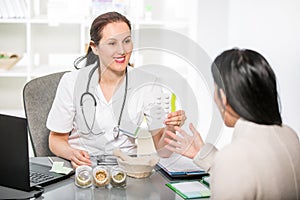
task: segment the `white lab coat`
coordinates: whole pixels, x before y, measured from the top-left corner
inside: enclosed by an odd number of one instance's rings
[[[64,133],[71,132],[69,139],[69,143],[71,147],[88,151],[89,155],[94,155],[111,154],[114,148],[118,147],[123,151],[129,153],[136,153],[136,149],[135,138],[131,137],[121,132],[116,140],[113,135],[113,128],[118,124],[119,114],[115,114],[113,106],[115,101],[122,102],[124,97],[125,80],[119,87],[114,94],[113,98],[108,102],[107,102],[97,81],[91,82],[89,92],[93,93],[97,103],[95,117],[95,122],[99,128],[105,130],[105,133],[100,135],[95,135],[91,134],[87,135],[80,134],[80,130],[78,128],[78,122],[76,122],[76,115],[82,111],[75,104],[74,99],[76,88],[74,89],[80,70],[64,74],[58,86],[57,92],[47,120],[47,128],[52,131],[60,133]],[[164,127],[163,122],[164,119],[160,119],[158,123],[153,123],[154,119],[150,115],[153,111],[153,107],[158,105],[156,103],[158,97],[162,95],[162,89],[157,85],[150,84],[142,85],[138,82],[142,79],[137,73],[129,73],[128,78],[128,91],[124,113],[128,112],[128,115],[124,114],[122,116],[121,124],[128,119],[138,126],[141,124],[145,115],[149,130],[159,129]],[[135,69],[128,67],[128,72],[134,72]],[[87,120],[90,126],[92,122]],[[97,70],[94,74],[98,74]],[[95,111],[93,107],[91,110]]]

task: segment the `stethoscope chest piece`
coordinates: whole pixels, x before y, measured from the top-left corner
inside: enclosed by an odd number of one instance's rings
[[[113,135],[115,139],[117,139],[119,135],[119,130],[120,132],[119,126],[115,126],[113,129]]]

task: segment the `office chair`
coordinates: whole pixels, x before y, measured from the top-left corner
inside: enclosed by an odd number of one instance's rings
[[[58,84],[62,76],[65,72],[56,73],[37,78],[30,81],[24,86],[23,93],[23,98],[25,113],[28,123],[28,128],[33,149],[35,156],[50,156],[54,154],[49,150],[48,142],[49,131],[46,127],[46,123],[49,111],[50,111],[56,92]]]

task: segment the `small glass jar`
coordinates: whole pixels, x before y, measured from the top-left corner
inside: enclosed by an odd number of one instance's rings
[[[79,166],[76,168],[75,175],[75,185],[79,186],[77,187],[86,188],[92,186],[92,168],[88,166],[84,165],[83,166]]]
[[[111,168],[111,185],[114,187],[126,187],[127,179],[127,175],[126,173],[120,166],[116,165]]]
[[[93,174],[94,182],[95,186],[100,187],[108,186],[110,182],[110,176],[109,169],[105,166],[103,166],[99,165],[101,166],[96,166],[93,170]]]

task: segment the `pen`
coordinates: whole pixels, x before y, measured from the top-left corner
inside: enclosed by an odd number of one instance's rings
[[[52,165],[54,161],[53,160],[51,157],[48,157],[49,160]]]
[[[204,171],[193,171],[189,172],[186,172],[186,175],[199,175],[204,173]]]

